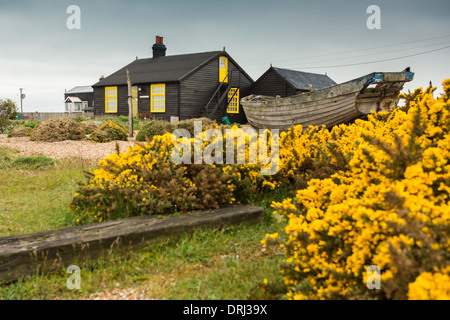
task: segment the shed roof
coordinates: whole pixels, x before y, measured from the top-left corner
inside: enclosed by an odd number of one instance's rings
[[[333,80],[326,75],[320,74],[311,73],[288,69],[279,68],[273,67],[273,68],[279,75],[285,79],[295,88],[301,90],[309,90],[309,84],[311,84],[314,90],[318,90],[327,87],[332,86],[336,84]]]
[[[77,97],[70,96],[66,98],[65,102],[79,103],[83,102]]]
[[[99,86],[122,85],[127,83],[126,69],[129,70],[132,83],[137,84],[143,83],[172,82],[179,81],[213,59],[221,55],[225,55],[229,57],[224,51],[213,51],[207,52],[167,56],[152,58],[138,59],[114,73],[93,85],[94,87]]]
[[[83,93],[89,93],[93,92],[93,88],[90,86],[77,86],[73,88],[66,92],[64,93],[66,94]]]

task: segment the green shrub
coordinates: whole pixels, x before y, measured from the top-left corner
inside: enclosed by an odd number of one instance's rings
[[[145,141],[147,136],[150,141],[155,135],[162,135],[166,133],[171,133],[177,129],[186,129],[190,133],[191,137],[194,137],[195,121],[202,122],[202,131],[212,128],[219,128],[218,124],[215,121],[208,118],[199,118],[195,119],[182,120],[176,123],[172,124],[166,121],[160,120],[153,120],[144,124],[138,134],[136,138],[137,141]]]
[[[17,115],[17,109],[16,105],[12,100],[8,99],[4,100],[0,99],[0,133],[4,133],[6,131],[10,130],[13,126],[11,120],[12,119]]]
[[[85,131],[84,126],[80,123],[72,119],[64,118],[55,118],[44,121],[38,126],[34,129],[31,136],[31,140],[51,142],[69,140],[82,140],[85,136]]]
[[[30,121],[25,123],[24,122],[23,126],[31,129],[35,129],[38,125],[39,124],[33,121]]]
[[[218,128],[218,124],[215,121],[208,118],[202,117],[204,118],[200,118],[184,120],[175,123],[175,129],[184,129],[188,130],[191,135],[191,137],[194,137],[194,126],[196,121],[201,121],[202,123],[202,131],[204,131],[211,128]]]
[[[130,117],[126,116],[120,115],[118,118],[119,121],[124,122],[128,122],[129,118]]]
[[[11,124],[13,127],[23,125],[28,121],[23,120],[19,120],[13,119],[15,120],[11,120]]]
[[[85,121],[85,118],[82,116],[76,116],[74,119],[75,121],[80,122]]]
[[[102,143],[107,142],[119,140],[120,141],[128,141],[128,135],[126,129],[122,126],[114,122],[106,122],[96,131],[91,135],[91,141],[98,142]]]
[[[140,130],[142,128],[142,124],[139,118],[133,118],[133,129],[136,130]]]
[[[119,123],[127,126],[128,127],[129,118],[130,117],[121,115],[121,116],[118,117]],[[133,118],[133,129],[136,130],[140,130],[141,126],[141,122],[140,121],[138,118]]]
[[[146,137],[150,140],[152,140],[154,136],[166,134],[164,133],[171,133],[173,132],[175,128],[173,125],[166,121],[160,120],[154,120],[144,124],[139,132],[136,137],[137,142],[138,141],[146,141]]]
[[[15,126],[14,128],[10,130],[8,134],[8,138],[15,137],[26,137],[31,135],[32,130],[30,127],[22,126]]]

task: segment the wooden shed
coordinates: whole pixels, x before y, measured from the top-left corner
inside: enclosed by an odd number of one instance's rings
[[[299,71],[295,70],[279,68],[271,66],[259,79],[255,81],[251,88],[251,94],[261,95],[286,97],[309,91],[310,91],[311,86],[313,90],[317,90],[337,84],[333,80],[326,75]]]
[[[92,112],[94,107],[94,89],[90,86],[77,86],[65,92],[65,112]]]
[[[246,123],[245,114],[239,103],[240,98],[250,94],[250,88],[253,83],[252,79],[225,50],[168,56],[165,55],[166,49],[162,37],[156,36],[156,42],[153,46],[153,58],[137,59],[121,69],[93,85],[95,100],[95,115],[107,114],[128,115],[128,95],[126,71],[128,68],[132,84],[132,97],[133,117],[141,113],[150,113],[153,118],[165,120],[181,120],[202,117],[207,117],[219,121],[226,116],[233,122]]]

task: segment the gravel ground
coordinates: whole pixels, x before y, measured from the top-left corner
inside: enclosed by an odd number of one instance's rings
[[[139,288],[126,288],[124,289],[118,288],[111,290],[107,290],[103,292],[100,292],[92,294],[86,299],[79,299],[82,300],[151,300],[147,296],[147,292],[151,290],[150,286],[147,288],[143,288],[137,287]]]
[[[31,141],[29,137],[11,138],[7,138],[7,134],[0,134],[0,146],[6,146],[12,149],[16,149],[21,151],[20,156],[42,155],[50,157],[54,159],[60,159],[70,157],[76,157],[91,160],[98,161],[104,158],[110,154],[116,152],[116,141],[105,143],[95,143],[87,140],[75,141],[48,142]],[[135,139],[130,137],[128,141],[117,141],[122,152],[127,150],[131,146],[135,145]]]

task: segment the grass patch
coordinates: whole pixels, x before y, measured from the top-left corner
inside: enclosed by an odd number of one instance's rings
[[[11,151],[0,150],[4,154],[9,152],[8,159],[3,161],[0,156],[0,201],[0,237],[31,233],[61,228],[69,226],[69,212],[68,208],[77,187],[77,182],[84,181],[84,170],[91,169],[93,165],[79,159],[68,159],[56,162],[46,157],[13,158]]]
[[[45,156],[18,157],[17,155],[21,151],[8,148],[4,146],[0,146],[0,169],[16,169],[31,170],[35,170],[49,166],[58,163],[57,161]]]
[[[13,160],[10,165],[11,168],[19,169],[23,169],[34,170],[49,166],[58,163],[58,161],[57,161],[45,156],[31,156],[29,157],[20,157]]]
[[[278,246],[263,248],[260,241],[266,233],[276,232],[281,226],[274,223],[249,226],[236,226],[218,230],[198,230],[192,235],[183,235],[176,238],[163,240],[159,243],[138,251],[130,250],[125,256],[109,255],[93,265],[81,269],[81,290],[70,291],[66,286],[67,279],[70,275],[63,272],[49,276],[36,276],[8,285],[0,285],[0,299],[73,299],[88,298],[91,294],[119,288],[146,289],[148,299],[200,299],[205,300],[228,299],[246,299],[262,285],[264,278],[269,278],[269,283],[276,283],[283,291],[282,278],[278,266],[283,257]]]
[[[20,150],[12,149],[4,146],[0,146],[0,169],[7,166],[8,165],[13,161],[18,153],[20,153]]]

